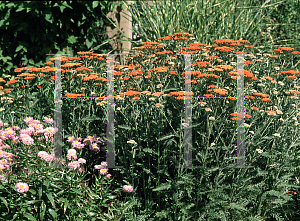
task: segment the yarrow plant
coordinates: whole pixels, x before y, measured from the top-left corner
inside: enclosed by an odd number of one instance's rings
[[[106,108],[109,103],[106,98],[108,75],[105,69],[107,55],[101,55],[90,52],[78,52],[81,58],[61,56],[64,101],[62,105],[63,123],[63,137],[69,143],[62,146],[66,164],[62,173],[48,168],[54,165],[52,144],[56,129],[44,123],[51,122],[48,118],[42,123],[30,117],[24,119],[29,128],[25,130],[10,127],[0,131],[2,142],[2,155],[7,161],[1,164],[4,172],[7,164],[17,175],[22,174],[22,179],[13,177],[14,183],[26,180],[32,191],[36,194],[34,199],[39,200],[39,194],[41,190],[48,209],[68,204],[79,205],[87,211],[100,214],[101,206],[114,203],[119,206],[123,220],[132,220],[146,215],[150,219],[186,220],[211,219],[235,220],[270,219],[276,213],[276,218],[296,216],[296,202],[292,197],[286,194],[288,189],[297,191],[299,169],[297,155],[299,109],[296,104],[299,86],[292,84],[300,73],[289,65],[293,59],[293,64],[297,64],[299,53],[291,48],[281,47],[267,54],[257,54],[248,40],[218,39],[212,45],[195,42],[190,33],[176,33],[156,40],[160,42],[145,42],[125,59],[128,65],[114,65],[115,91],[115,162],[124,168],[109,169],[103,154],[105,148],[104,139],[96,136],[104,133],[106,128]],[[32,88],[42,93],[54,86],[54,58],[42,69],[18,69],[19,74],[14,82],[8,82],[12,90],[6,90],[14,100],[7,98],[4,108],[8,109],[15,102],[22,102],[18,96],[24,92],[32,92]],[[237,73],[236,57],[229,54],[245,54],[244,63],[244,75],[245,113],[237,113],[236,107]],[[245,135],[245,162],[254,168],[229,168],[236,165],[236,121],[244,117]],[[83,210],[72,207],[67,218],[63,208],[55,210],[66,220],[77,215],[85,219]],[[192,165],[200,168],[181,167],[186,163],[184,147],[192,143]],[[184,108],[187,100],[191,100],[192,108],[191,124],[186,123]],[[187,81],[185,54],[191,54],[191,80]],[[45,82],[45,91],[35,86],[41,81]],[[188,140],[185,131],[192,128],[192,139]],[[20,105],[26,105],[25,110],[29,111],[31,104],[26,100]],[[82,184],[85,176],[89,177],[89,186]],[[185,84],[192,84],[191,91],[185,91]],[[68,195],[61,195],[66,188],[71,188]],[[43,95],[52,102],[53,95]],[[48,76],[37,75],[41,72],[48,72]],[[47,213],[49,218],[54,219],[51,212]],[[96,99],[83,99],[95,95]],[[43,172],[36,174],[35,167]],[[51,198],[47,195],[52,187]],[[8,184],[12,177],[6,176]],[[19,220],[24,218],[18,212]],[[95,215],[99,221],[101,215]],[[118,195],[124,196],[117,200]],[[2,208],[7,211],[4,203]],[[47,189],[47,194],[42,192]]]

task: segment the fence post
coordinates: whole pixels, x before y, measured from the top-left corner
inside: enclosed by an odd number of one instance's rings
[[[108,18],[117,23],[117,27],[123,32],[124,32],[127,37],[131,39],[132,39],[132,25],[130,12],[127,10],[123,10],[119,13],[117,10],[118,5],[115,5],[115,7],[112,12],[108,13],[107,16]],[[129,52],[131,48],[131,42],[127,41],[126,37],[121,38],[121,34],[117,28],[112,28],[108,26],[107,29],[107,33],[109,38],[113,38],[116,37],[115,41],[108,42],[112,45],[114,54],[118,54],[125,53],[123,54],[129,53]],[[120,54],[116,57],[116,61],[120,63],[122,65],[124,65],[125,61],[121,59],[121,58]],[[128,4],[132,3],[130,2],[132,1],[127,1]],[[128,15],[129,13],[129,17],[128,19]]]

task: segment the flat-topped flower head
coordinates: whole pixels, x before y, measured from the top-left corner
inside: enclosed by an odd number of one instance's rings
[[[9,130],[5,130],[4,134],[5,132],[5,137],[8,139],[13,139],[15,137],[16,133],[13,129],[7,129]]]
[[[75,137],[73,136],[71,137],[69,137],[67,142],[69,142],[69,143],[74,141],[75,139]]]
[[[84,144],[82,144],[82,143],[78,141],[74,141],[73,140],[72,145],[73,148],[82,149],[83,146],[84,148]]]
[[[101,164],[101,166],[106,167],[107,167],[107,162],[106,161],[102,161]]]
[[[45,161],[48,162],[52,162],[53,161],[55,156],[53,155],[55,154],[49,154],[48,153],[44,154],[41,158]]]
[[[28,124],[32,123],[33,122],[33,118],[31,117],[26,117],[24,120],[25,123]]]
[[[130,185],[124,185],[123,187],[123,191],[124,190],[127,192],[133,192],[133,187]]]
[[[102,175],[106,175],[108,173],[108,169],[103,168],[101,169],[100,170],[100,174]]]
[[[29,187],[27,183],[25,183],[19,182],[15,184],[16,191],[20,193],[27,192],[29,189]]]
[[[76,160],[77,158],[77,153],[75,149],[70,149],[68,150],[67,159],[69,160],[73,159],[72,158]]]
[[[46,154],[48,153],[44,151],[40,151],[38,154],[39,157],[41,157],[45,155]]]
[[[47,134],[53,135],[57,132],[57,128],[52,127],[48,127],[44,129],[44,133]]]
[[[80,158],[79,157],[78,162],[82,164],[84,163],[85,165],[86,161],[86,160],[82,158]]]
[[[73,161],[73,162],[68,163],[68,167],[71,169],[76,170],[76,167],[77,169],[80,165],[81,164],[77,161]]]
[[[44,117],[44,122],[51,124],[55,123],[54,122],[54,120],[52,118]]]

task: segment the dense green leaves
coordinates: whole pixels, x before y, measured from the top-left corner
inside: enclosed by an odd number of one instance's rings
[[[0,77],[5,77],[7,74],[14,75],[12,68],[17,68],[17,64],[24,62],[24,66],[29,64],[38,67],[50,57],[45,54],[62,52],[64,48],[72,46],[77,51],[90,50],[92,46],[102,45],[97,49],[103,52],[112,51],[111,44],[101,44],[108,39],[106,32],[106,27],[112,24],[103,16],[108,13],[115,4],[115,3],[107,1],[105,2],[88,2],[82,3],[79,1],[63,1],[59,2],[51,1],[45,1],[33,2],[31,1],[19,2],[1,1],[0,14],[3,19],[0,22],[0,29],[1,41],[0,46],[2,53],[0,60],[2,67],[0,70]],[[36,35],[37,32],[46,34]],[[12,60],[11,65],[6,61]],[[84,24],[85,19],[90,22]],[[29,43],[30,47],[22,43]],[[59,18],[56,14],[60,14]]]

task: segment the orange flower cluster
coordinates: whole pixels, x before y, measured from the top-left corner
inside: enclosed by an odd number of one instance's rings
[[[280,73],[286,73],[294,75],[296,74],[300,75],[300,72],[293,70],[289,70],[287,71],[280,71]]]
[[[224,95],[228,94],[228,91],[225,89],[213,89],[214,92],[220,94],[220,95]]]
[[[69,93],[65,94],[65,97],[83,97],[86,95],[84,94],[78,94],[72,93]]]
[[[284,194],[291,195],[289,194],[297,195],[297,192],[294,191],[290,189],[288,189],[288,192],[284,191]]]
[[[197,62],[190,65],[192,66],[196,66],[197,64],[197,67],[205,67],[206,69],[207,65],[208,65],[212,66],[210,62]]]

